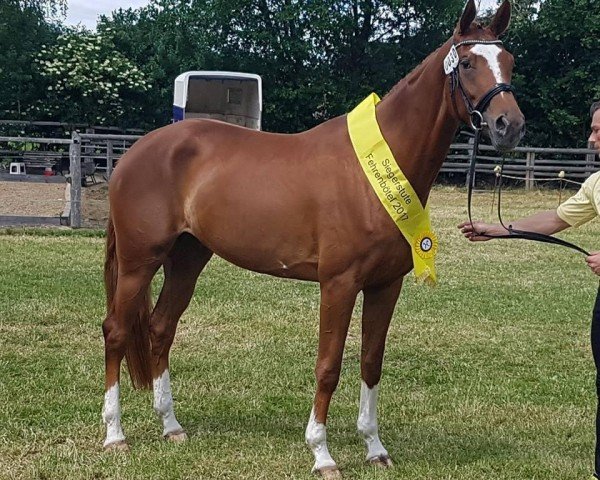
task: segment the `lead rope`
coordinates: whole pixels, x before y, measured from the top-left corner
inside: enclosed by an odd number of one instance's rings
[[[535,232],[513,229],[511,225],[506,226],[503,221],[501,213],[502,174],[506,157],[503,154],[502,158],[499,183],[498,188],[498,217],[500,224],[509,233],[504,235],[493,235],[477,232],[473,224],[471,210],[472,194],[474,183],[476,158],[479,144],[481,128],[475,130],[475,134],[468,174],[468,215],[470,223],[474,233],[478,236],[489,238],[522,239],[553,244],[569,248],[577,251],[587,256],[591,255],[586,250],[573,243],[561,239],[553,236]]]

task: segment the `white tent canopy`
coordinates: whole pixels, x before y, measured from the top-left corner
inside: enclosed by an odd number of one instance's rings
[[[237,72],[212,71],[191,71],[180,74],[175,80],[173,108],[173,122],[189,118],[209,118],[223,121],[259,130],[261,126],[262,100],[262,83],[260,75]]]

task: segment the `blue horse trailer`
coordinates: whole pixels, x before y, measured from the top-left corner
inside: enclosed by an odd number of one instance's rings
[[[262,98],[262,81],[260,75],[237,72],[213,71],[190,71],[181,74],[175,80],[173,110],[173,123],[188,118],[210,118],[258,130],[261,130]]]

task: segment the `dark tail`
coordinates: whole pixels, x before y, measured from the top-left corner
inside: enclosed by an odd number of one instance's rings
[[[151,354],[149,334],[149,326],[151,310],[151,292],[149,285],[139,303],[139,308],[132,327],[129,331],[129,337],[126,352],[126,362],[134,388],[141,389],[150,389],[152,385],[151,360]],[[118,260],[116,254],[116,238],[112,219],[110,215],[107,227],[106,254],[104,269],[104,277],[107,300],[107,311],[109,316],[114,313],[114,298],[117,286],[118,276]]]

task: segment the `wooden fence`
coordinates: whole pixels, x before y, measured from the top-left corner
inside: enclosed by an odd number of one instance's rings
[[[24,162],[28,168],[37,168],[43,170],[47,167],[52,168],[56,176],[46,177],[39,175],[20,175],[0,174],[0,178],[14,180],[35,182],[40,181],[50,182],[61,181],[68,181],[70,185],[67,194],[66,206],[62,215],[71,227],[78,228],[82,227],[81,206],[81,188],[86,175],[94,174],[97,170],[104,171],[104,176],[108,180],[116,162],[121,156],[141,136],[133,135],[118,135],[84,134],[73,132],[70,139],[41,138],[35,137],[0,137],[0,160],[5,164],[12,162]]]
[[[58,173],[63,173],[63,166],[68,165],[67,175],[70,179],[69,224],[75,228],[81,227],[81,187],[89,166],[94,171],[102,172],[106,179],[110,178],[115,163],[140,136],[134,135],[108,135],[73,132],[71,139],[32,138],[20,137],[0,137],[0,162],[17,161],[24,160],[32,164],[60,166]],[[532,189],[536,183],[558,181],[580,183],[591,174],[600,169],[600,161],[596,152],[591,149],[539,148],[525,147],[517,147],[514,151],[507,154],[505,159],[502,176],[523,182],[525,188]],[[448,177],[453,181],[466,181],[470,155],[473,147],[472,143],[456,143],[451,145],[449,152],[440,172],[440,177]],[[483,179],[492,185],[497,175],[497,168],[502,162],[502,158],[490,145],[480,145],[477,160],[476,173],[478,182]],[[29,145],[27,149],[17,147],[25,144]]]
[[[596,151],[591,149],[542,148],[525,147],[518,147],[513,151],[506,154],[501,176],[523,181],[525,188],[530,189],[538,182],[558,181],[561,179],[566,182],[580,183],[591,174],[600,169],[600,162]],[[472,143],[459,143],[451,145],[449,153],[441,169],[440,174],[452,174],[466,177],[469,166],[469,162],[473,146]],[[497,173],[497,169],[502,163],[502,156],[490,145],[480,145],[477,157],[476,174],[487,179],[493,180]]]

